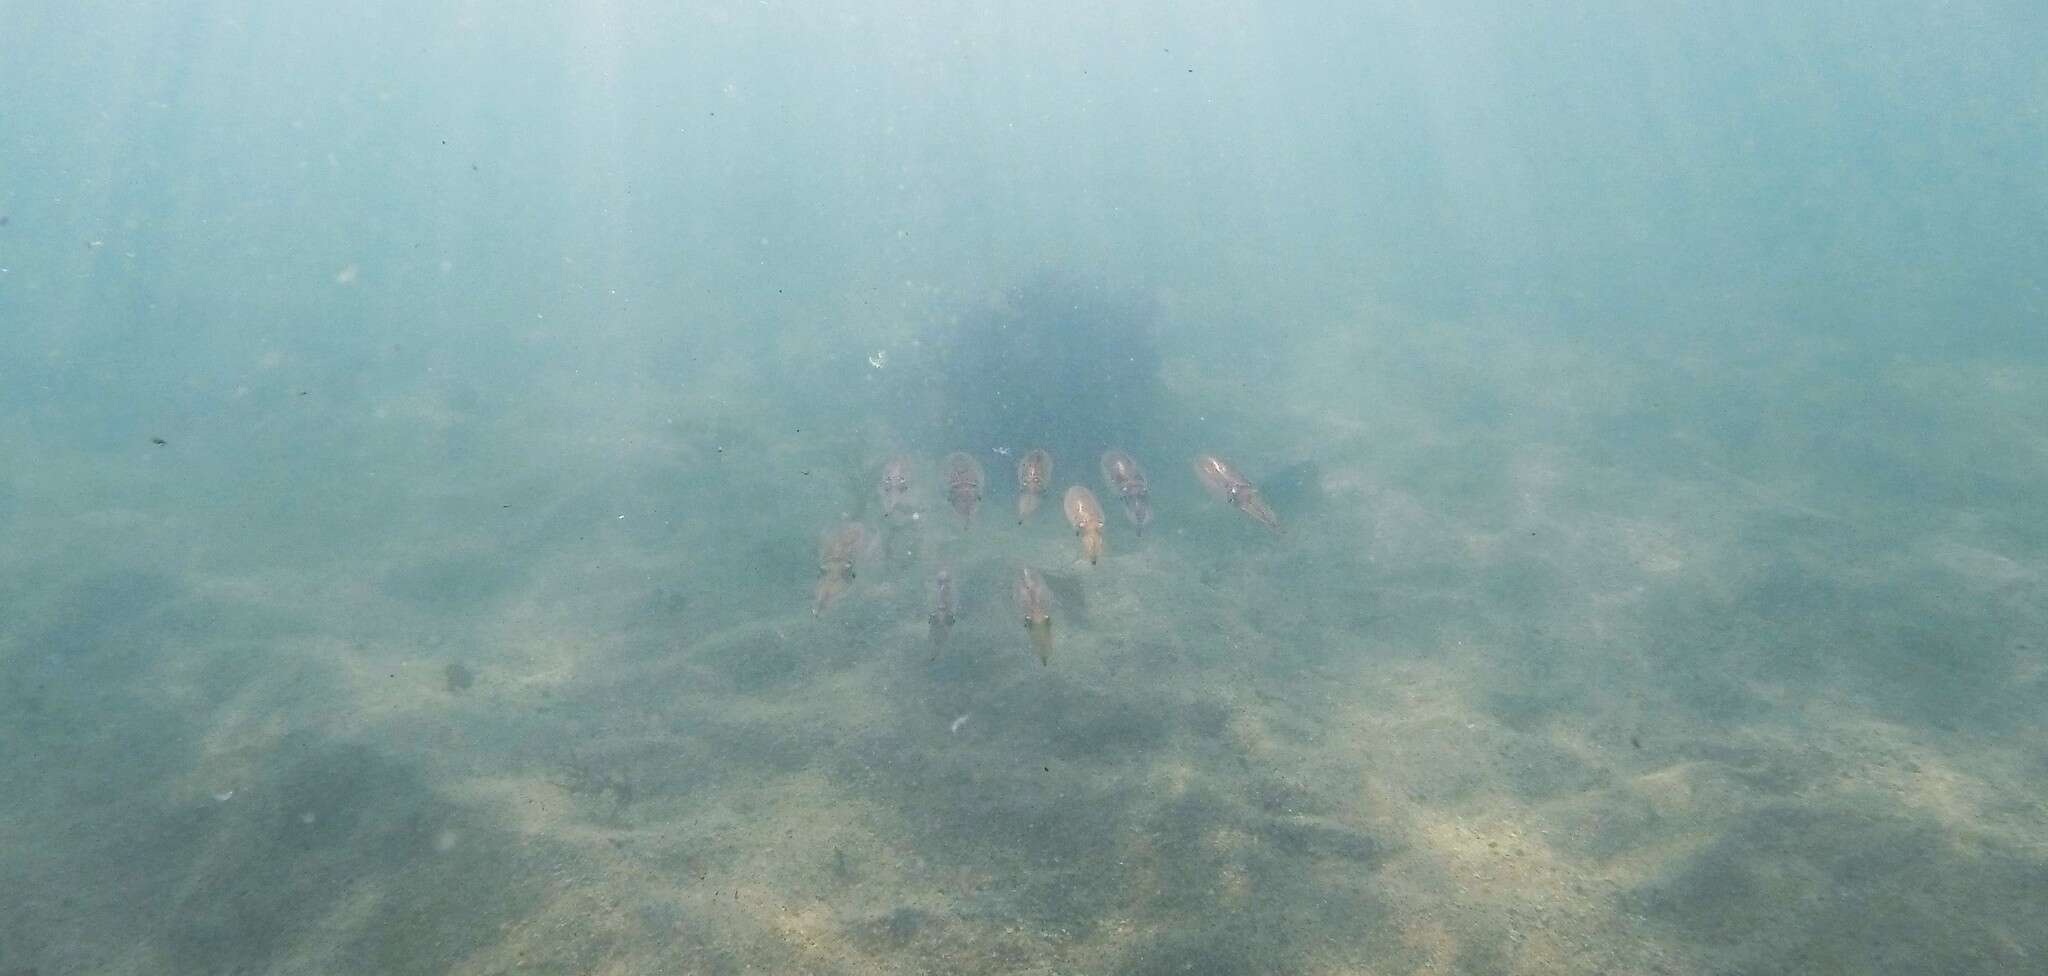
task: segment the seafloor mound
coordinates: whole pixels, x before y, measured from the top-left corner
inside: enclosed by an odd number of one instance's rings
[[[1142,297],[1065,275],[1043,274],[1007,291],[1001,299],[944,325],[927,344],[934,356],[922,423],[926,454],[963,449],[989,462],[991,449],[1004,448],[1015,458],[1032,447],[1046,447],[1056,458],[1056,482],[1093,481],[1098,455],[1112,444],[1139,451],[1154,422],[1159,401],[1159,352],[1155,343],[1156,315],[1152,303]]]

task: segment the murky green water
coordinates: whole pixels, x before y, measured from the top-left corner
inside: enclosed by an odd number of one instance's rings
[[[586,1],[541,11],[482,4],[0,5],[0,888],[0,973],[2020,973],[2048,950],[2048,592],[2048,349],[2043,14],[2016,3],[1527,11],[1500,4],[1165,5],[1079,10]],[[1226,458],[1278,513],[1278,533],[1204,492],[1193,459]],[[1136,533],[1097,458],[1114,446],[1145,467],[1153,521]],[[843,590],[813,616],[822,534],[860,524]],[[1074,483],[1100,498],[1106,554],[1090,566],[1061,508]],[[1051,593],[1050,655],[1041,665],[1014,594],[1027,567]],[[1055,459],[1045,504],[1016,520],[1016,460],[1042,445]],[[986,472],[971,520],[948,499],[942,458],[960,450]],[[956,594],[945,646],[931,644],[932,579],[944,567]],[[886,517],[877,485],[890,458],[908,458],[909,493]]]

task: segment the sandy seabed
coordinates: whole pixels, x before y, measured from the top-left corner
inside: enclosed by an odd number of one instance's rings
[[[978,523],[966,531],[927,493],[823,618],[808,614],[817,531],[853,514],[890,442],[871,422],[824,430],[783,408],[734,409],[746,380],[522,415],[419,391],[295,409],[326,413],[106,456],[72,456],[25,424],[12,432],[39,457],[6,497],[0,640],[0,974],[67,973],[2015,973],[2048,954],[2048,691],[2042,584],[2048,376],[2028,364],[1899,359],[1871,365],[1831,346],[1718,339],[1711,352],[1579,339],[1489,321],[1388,325],[1368,309],[1353,324],[1263,363],[1285,392],[1247,405],[1237,375],[1168,357],[1171,398],[1244,410],[1213,433],[1252,479],[1293,472],[1270,492],[1290,531],[1276,537],[1197,492],[1182,457],[1150,457],[1158,518],[1140,539],[1111,507],[1108,557],[1089,568],[1053,506],[1017,527],[1002,463]],[[1062,590],[1051,666],[1040,667],[1009,603],[1018,564],[1045,569]],[[925,635],[926,582],[940,560],[961,580],[960,622],[936,661]],[[949,445],[916,445],[928,482]]]

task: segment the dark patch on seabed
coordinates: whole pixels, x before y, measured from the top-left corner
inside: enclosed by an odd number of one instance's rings
[[[1015,458],[1033,446],[1052,451],[1057,481],[1093,481],[1097,459],[1108,446],[1134,447],[1158,436],[1168,422],[1161,414],[1157,312],[1149,298],[1071,273],[1046,272],[1016,285],[990,306],[967,310],[924,343],[935,361],[898,371],[900,376],[939,376],[938,382],[890,389],[903,429],[936,456],[958,447],[988,459],[990,448],[1009,448]],[[1001,484],[1009,472],[991,472]]]
[[[498,938],[498,925],[530,907],[537,893],[500,882],[526,868],[527,848],[490,822],[438,796],[412,767],[359,745],[319,743],[310,737],[295,737],[278,750],[266,777],[214,811],[217,819],[185,837],[181,862],[183,878],[165,913],[178,922],[163,933],[156,955],[170,972],[266,971],[288,955],[315,931],[336,926],[332,965],[343,970],[397,973],[436,973]]]
[[[47,608],[42,629],[29,633],[24,643],[45,655],[71,662],[93,660],[105,654],[132,655],[144,650],[135,629],[144,625],[150,616],[169,608],[180,593],[172,578],[153,572],[123,569],[97,575],[65,588]]]
[[[2033,912],[2048,881],[2048,858],[1995,842],[1970,851],[1952,843],[1945,827],[1866,810],[1773,804],[1749,814],[1662,877],[1641,885],[1629,896],[1630,906],[1701,944],[1733,951],[1733,971],[1752,973],[1875,972],[1922,973],[2023,971],[2024,945],[2039,928]],[[1952,911],[1957,904],[1976,905],[1970,913]]]
[[[94,763],[127,779],[119,805],[102,805],[92,845],[67,857],[69,867],[31,864],[36,877],[14,879],[41,894],[0,913],[0,921],[18,940],[0,949],[0,963],[47,972],[93,971],[108,962],[92,955],[118,946],[146,972],[187,973],[323,972],[442,973],[469,954],[502,938],[502,927],[533,908],[540,894],[530,886],[503,883],[536,870],[541,850],[510,835],[491,820],[438,795],[412,766],[363,745],[324,743],[311,734],[293,734],[268,756],[253,778],[217,797],[195,797],[136,779],[134,772],[100,757]],[[139,757],[154,769],[183,769],[193,744],[170,715],[156,716],[173,756]],[[37,932],[74,933],[82,923],[105,936],[105,943],[35,942]],[[95,879],[73,892],[55,869]],[[56,924],[33,925],[31,918],[55,910],[66,916]],[[79,912],[98,913],[97,921],[81,923]]]
[[[517,571],[501,555],[472,554],[468,555],[438,556],[389,571],[382,582],[387,593],[430,606],[445,608],[465,608],[479,605],[501,594],[517,580]]]

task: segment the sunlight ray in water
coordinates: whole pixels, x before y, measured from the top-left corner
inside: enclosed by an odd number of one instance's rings
[[[2048,948],[2048,345],[2034,268],[2048,267],[2047,125],[2042,15],[2028,4],[1667,6],[1555,11],[1510,4],[951,5],[857,2],[0,4],[0,539],[0,974],[319,973],[1774,974],[2027,972]]]

